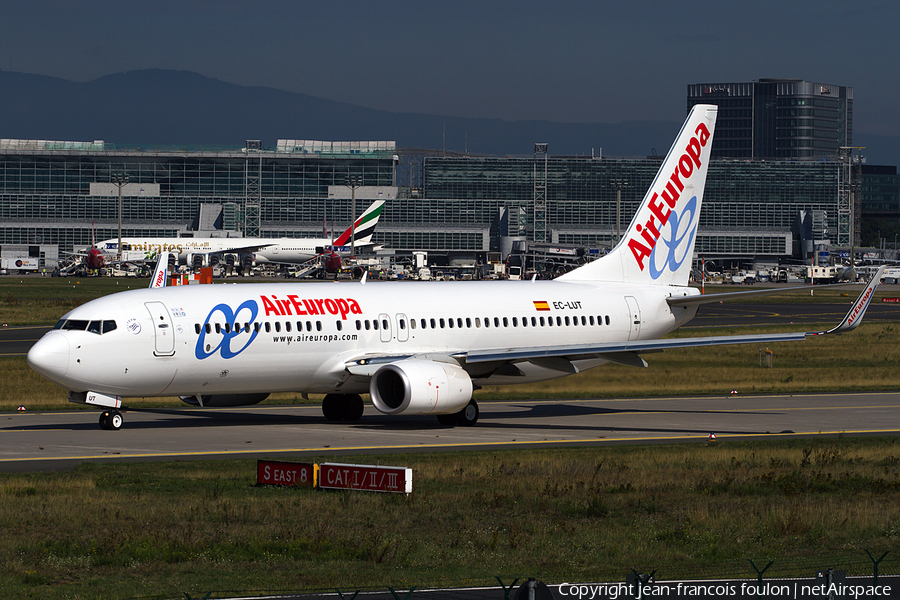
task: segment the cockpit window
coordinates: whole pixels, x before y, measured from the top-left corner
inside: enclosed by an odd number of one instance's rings
[[[95,320],[91,321],[72,319],[68,320],[62,319],[55,324],[54,329],[70,330],[77,331],[87,331],[100,335],[114,330],[118,327],[114,320]]]

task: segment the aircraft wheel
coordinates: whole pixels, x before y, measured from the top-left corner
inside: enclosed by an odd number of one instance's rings
[[[440,424],[446,426],[452,426],[457,423],[457,419],[458,413],[451,414],[443,414],[437,415],[437,419]]]
[[[103,411],[99,418],[99,422],[101,429],[106,430],[110,430],[110,422],[109,424],[110,416],[110,411]]]
[[[357,421],[362,417],[364,410],[364,405],[362,399],[358,394],[344,396],[344,402],[343,419],[346,421]]]
[[[477,422],[480,412],[477,404],[473,398],[464,409],[456,414],[456,422],[458,425],[471,426]]]
[[[108,421],[110,430],[119,430],[123,424],[123,417],[118,410],[113,410],[110,414]]]
[[[329,394],[324,397],[322,405],[322,410],[323,414],[327,420],[332,421],[341,420],[344,412],[343,404],[344,404],[342,395],[334,394]]]

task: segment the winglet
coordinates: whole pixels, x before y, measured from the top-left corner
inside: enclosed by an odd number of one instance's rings
[[[877,271],[874,276],[867,284],[864,290],[856,300],[847,314],[839,325],[825,332],[818,332],[817,335],[822,334],[843,333],[855,329],[862,321],[867,308],[874,295],[876,289],[880,283],[885,271],[887,267],[883,265]]]
[[[159,252],[158,262],[153,276],[151,279],[150,288],[161,288],[166,286],[167,273],[169,260],[169,252]]]

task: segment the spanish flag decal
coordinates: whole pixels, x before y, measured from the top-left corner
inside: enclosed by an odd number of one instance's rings
[[[550,307],[547,301],[533,301],[534,306],[537,311],[550,311]]]

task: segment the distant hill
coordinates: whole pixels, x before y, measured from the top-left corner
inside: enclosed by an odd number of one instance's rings
[[[195,146],[202,145],[242,146],[247,139],[261,139],[264,146],[273,147],[277,139],[350,140],[395,140],[400,147],[496,155],[531,155],[535,142],[548,142],[551,155],[590,155],[625,156],[664,155],[682,123],[650,120],[613,123],[555,123],[547,121],[506,121],[498,119],[473,119],[375,110],[349,104],[263,87],[248,87],[228,83],[190,72],[152,69],[115,74],[84,83],[38,75],[0,71],[0,138],[42,139],[84,141],[101,139],[114,144]],[[900,164],[900,138],[854,134],[854,145],[865,146],[869,164]]]
[[[133,145],[243,145],[246,139],[262,139],[264,146],[274,146],[277,139],[352,140],[395,140],[400,147],[500,155],[532,155],[534,142],[548,142],[551,155],[600,153],[634,156],[666,152],[681,123],[660,121],[639,121],[610,124],[563,124],[544,121],[505,121],[498,119],[474,119],[382,111],[269,88],[239,86],[185,71],[145,70],[109,75],[83,84],[40,75],[0,71],[0,137],[9,138],[90,141],[98,138],[113,143]]]

